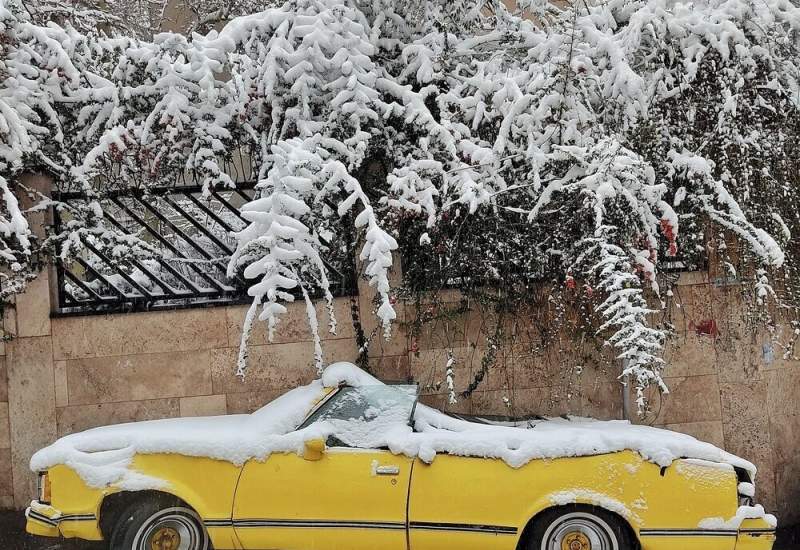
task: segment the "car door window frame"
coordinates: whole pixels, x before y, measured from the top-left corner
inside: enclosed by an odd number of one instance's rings
[[[332,391],[317,403],[296,429],[300,430],[312,425],[317,421],[325,406],[341,394],[344,389],[351,388],[359,388],[356,386],[351,386],[343,384]],[[330,434],[325,442],[328,447],[340,449],[350,449],[379,450],[386,451],[389,447],[362,447],[349,445],[340,439],[334,434]],[[414,429],[414,417],[419,399],[419,391],[418,384],[400,383],[395,384],[384,384],[387,386],[416,386],[417,390],[409,414],[407,425]]]

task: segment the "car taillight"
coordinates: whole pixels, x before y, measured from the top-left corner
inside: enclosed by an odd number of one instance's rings
[[[39,502],[43,504],[49,504],[51,497],[51,487],[49,478],[48,474],[45,470],[44,472],[39,472],[37,484],[37,488],[38,498]]]

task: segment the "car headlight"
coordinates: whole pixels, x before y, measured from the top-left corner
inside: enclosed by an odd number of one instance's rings
[[[49,504],[51,497],[51,486],[49,477],[47,471],[43,471],[38,473],[37,487],[38,501],[43,504]]]

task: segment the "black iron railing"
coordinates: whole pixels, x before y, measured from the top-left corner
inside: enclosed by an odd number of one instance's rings
[[[101,199],[107,225],[119,235],[135,237],[157,252],[142,257],[130,256],[121,261],[94,239],[79,236],[84,251],[67,261],[57,263],[59,313],[83,313],[144,310],[248,301],[245,281],[238,277],[229,278],[226,272],[228,261],[236,246],[232,233],[245,227],[245,220],[240,216],[239,207],[253,198],[254,188],[252,184],[240,184],[236,189],[214,190],[204,196],[200,186],[180,186],[142,190],[132,189],[108,192]],[[54,201],[70,204],[87,200],[82,193],[54,193]],[[70,215],[56,210],[54,214],[55,229],[58,234]]]

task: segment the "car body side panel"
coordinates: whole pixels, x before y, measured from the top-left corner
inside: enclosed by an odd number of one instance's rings
[[[230,520],[234,492],[241,468],[229,462],[197,457],[190,457],[174,454],[154,454],[150,455],[136,455],[130,467],[133,471],[156,480],[163,480],[163,486],[151,488],[176,496],[189,504],[203,518],[226,518]],[[56,536],[60,535],[91,540],[103,540],[99,522],[103,498],[121,491],[118,487],[93,488],[88,486],[73,469],[65,465],[57,465],[48,471],[53,490],[50,506],[36,506],[32,514],[51,518],[57,525],[49,525],[41,521],[28,519],[29,529],[43,536]],[[239,547],[232,525],[207,526],[214,548],[226,549]],[[146,482],[141,488],[147,488]]]
[[[230,521],[234,495],[242,467],[225,461],[201,457],[190,457],[173,454],[136,455],[131,467],[142,474],[167,481],[167,486],[161,489],[180,498],[192,507],[204,521],[214,547],[219,549],[240,548],[238,541]],[[217,523],[208,523],[209,519],[224,520]]]
[[[87,540],[102,540],[102,536],[97,519],[99,515],[99,506],[104,494],[104,490],[88,487],[73,469],[63,465],[58,465],[48,470],[51,486],[57,489],[52,492],[50,510],[45,507],[38,507],[34,510],[42,515],[54,517],[58,524],[54,526],[55,532],[50,535],[44,532],[39,533],[46,536],[56,536],[61,535],[68,538],[79,538]]]
[[[446,546],[456,528],[462,525],[458,548],[465,550],[514,550],[524,528],[530,519],[545,508],[574,502],[597,505],[624,517],[639,537],[641,529],[685,529],[695,533],[669,533],[664,536],[640,536],[643,550],[660,550],[677,546],[685,550],[734,550],[736,533],[710,536],[699,531],[699,522],[710,517],[731,518],[737,509],[736,477],[732,469],[706,466],[688,461],[677,461],[663,470],[632,452],[626,451],[604,455],[548,460],[535,460],[516,470],[499,460],[439,455],[429,465],[417,460],[412,477],[409,516],[411,550],[432,550]],[[430,524],[442,524],[441,530]]]
[[[409,482],[413,460],[387,451],[328,448],[319,460],[307,460],[294,453],[274,453],[264,461],[251,460],[245,465],[237,491],[233,517],[239,539],[245,548],[262,550],[277,548],[285,550],[406,550],[406,512]],[[380,467],[391,468],[395,475],[382,475],[377,472]]]

